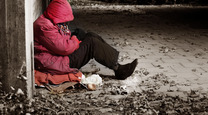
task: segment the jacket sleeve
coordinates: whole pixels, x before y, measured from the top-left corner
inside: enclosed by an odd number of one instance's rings
[[[58,55],[68,55],[72,53],[77,49],[79,48],[79,42],[75,39],[77,38],[71,39],[70,40],[70,35],[64,35],[60,34],[57,27],[55,26],[49,26],[45,25],[45,26],[40,27],[40,31],[39,33],[40,35],[39,40],[40,44],[41,44],[50,51]]]

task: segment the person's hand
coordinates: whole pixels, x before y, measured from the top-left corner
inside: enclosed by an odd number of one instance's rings
[[[77,42],[79,44],[83,41],[79,41],[77,37],[74,35],[71,37],[71,40],[73,40]]]

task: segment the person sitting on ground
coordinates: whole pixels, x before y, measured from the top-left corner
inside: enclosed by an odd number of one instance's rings
[[[118,58],[119,52],[104,41],[100,36],[96,34],[91,32],[85,33],[86,32],[77,30],[72,34],[68,28],[66,23],[73,20],[74,18],[71,6],[67,0],[53,0],[48,6],[44,12],[34,23],[34,48],[35,52],[34,56],[35,64],[35,70],[52,75],[62,75],[70,73],[75,74],[79,72],[79,69],[89,62],[89,60],[94,59],[101,64],[111,69],[115,72],[116,79],[123,80],[130,76],[134,71],[137,65],[137,59],[130,63],[124,65],[118,64]]]

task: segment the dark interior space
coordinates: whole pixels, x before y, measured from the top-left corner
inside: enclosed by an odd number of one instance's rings
[[[164,18],[164,20],[169,20],[171,24],[172,23],[184,25],[188,25],[193,28],[204,29],[208,29],[208,13],[208,9],[206,8],[183,8],[177,7],[179,8],[165,9],[155,9],[149,10],[149,13],[152,13],[157,16],[161,18],[161,22]]]
[[[191,5],[189,4],[194,5],[207,5],[208,3],[208,1],[206,0],[98,0],[100,1],[110,3],[117,3],[126,4],[130,4],[145,5],[163,5],[167,4],[165,5],[170,4],[168,5],[175,4],[187,4]]]

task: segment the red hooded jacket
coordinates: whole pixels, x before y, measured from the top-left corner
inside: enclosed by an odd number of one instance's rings
[[[50,73],[52,75],[59,75],[71,73],[77,73],[78,69],[70,68],[69,63],[70,63],[68,55],[69,55],[79,48],[79,42],[75,35],[71,37],[71,34],[61,34],[57,25],[58,23],[69,22],[67,21],[72,21],[74,18],[71,7],[67,0],[53,0],[49,5],[46,10],[34,23],[34,48],[35,52],[34,56],[35,62],[35,69],[42,72],[46,73]]]

